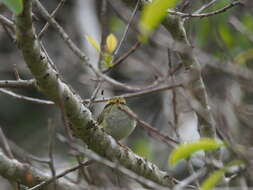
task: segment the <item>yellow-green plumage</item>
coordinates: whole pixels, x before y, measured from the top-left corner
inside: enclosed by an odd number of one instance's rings
[[[136,121],[124,111],[122,109],[129,111],[130,112],[131,112],[130,108],[128,108],[124,99],[122,98],[114,98],[108,103],[100,114],[98,118],[98,122],[104,129],[106,133],[107,133],[113,137],[117,140],[121,140],[125,138],[130,135],[135,128],[136,124]],[[120,107],[122,108],[121,110]]]

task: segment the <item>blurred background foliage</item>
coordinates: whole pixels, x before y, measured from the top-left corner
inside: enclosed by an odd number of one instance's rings
[[[245,32],[250,35],[252,35],[253,27],[252,13],[249,11],[239,11],[243,8],[239,7],[237,8],[231,9],[221,14],[210,17],[198,19],[191,19],[188,23],[187,27],[189,27],[190,32],[191,36],[190,37],[194,36],[194,40],[193,40],[197,47],[209,52],[213,55],[222,60],[225,59],[231,59],[231,61],[236,60],[236,58],[244,52],[246,52],[252,48],[252,44],[253,42],[249,40],[248,36],[238,30],[233,24],[235,19],[240,22],[245,29]],[[207,9],[206,12],[213,11],[219,9],[223,7],[231,2],[230,0],[221,0],[223,1],[218,1],[215,5]]]

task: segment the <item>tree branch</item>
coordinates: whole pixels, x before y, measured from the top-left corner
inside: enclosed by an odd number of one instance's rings
[[[16,31],[18,44],[23,53],[24,59],[27,65],[36,79],[38,86],[44,94],[48,96],[52,100],[60,107],[62,106],[70,123],[70,127],[73,133],[73,135],[79,138],[87,144],[90,149],[102,156],[110,160],[116,160],[123,166],[150,180],[162,185],[172,187],[173,184],[171,176],[157,168],[157,166],[147,161],[143,158],[124,148],[118,145],[116,141],[110,136],[105,133],[92,117],[90,110],[88,109],[81,103],[82,101],[68,86],[68,85],[61,80],[58,73],[53,69],[44,53],[42,52],[37,39],[32,22],[31,9],[32,0],[26,0],[24,3],[24,9],[23,13],[17,16],[15,22],[17,24]]]
[[[31,87],[31,88],[36,86],[35,82],[36,81],[32,79],[30,80],[0,80],[0,88],[24,88]]]
[[[46,100],[45,100],[34,98],[29,97],[15,93],[11,91],[4,89],[0,89],[0,92],[10,96],[16,99],[23,100],[39,104],[55,105],[54,104],[54,102]]]
[[[206,88],[201,75],[201,68],[199,63],[192,50],[192,54],[186,53],[178,52],[182,60],[183,64],[188,71],[190,76],[193,78],[192,82],[186,87],[191,90],[201,104],[205,110],[207,114],[206,118],[204,121],[200,116],[198,119],[200,124],[199,125],[199,129],[202,137],[216,137],[214,119],[210,109]],[[163,24],[165,27],[171,34],[174,40],[181,42],[185,44],[191,48],[191,46],[187,38],[187,36],[184,28],[182,19],[180,17],[176,16],[167,16],[167,17]]]
[[[52,18],[45,8],[42,5],[38,0],[35,0],[34,2],[40,11],[42,15],[56,30],[60,35],[60,36],[72,51],[76,56],[82,60],[84,64],[90,68],[95,74],[109,84],[110,84],[120,89],[122,89],[130,91],[138,91],[143,89],[141,87],[131,86],[120,82],[106,75],[101,72],[91,64],[89,59],[73,42],[68,35],[60,25],[56,22],[54,18]],[[153,87],[152,84],[146,88]]]
[[[35,185],[48,180],[52,178],[44,174],[39,170],[35,168],[34,168],[27,164],[23,164],[14,159],[10,159],[6,156],[0,150],[0,174],[4,177],[11,180],[19,182],[28,187],[32,187]],[[58,181],[57,186],[58,189],[67,190],[78,190],[78,189],[76,185],[66,181],[66,180],[63,179]],[[48,190],[53,190],[53,186],[49,185],[48,184],[47,189]]]
[[[244,4],[240,1],[235,1],[231,3],[220,9],[207,13],[184,13],[172,10],[168,10],[169,15],[170,14],[179,16],[183,18],[202,18],[212,16],[226,12],[226,11],[235,6],[242,5]]]

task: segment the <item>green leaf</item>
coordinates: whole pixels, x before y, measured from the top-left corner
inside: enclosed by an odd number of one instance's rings
[[[252,15],[251,15],[247,13],[243,16],[242,21],[242,22],[248,31],[253,31],[253,24]]]
[[[189,158],[192,154],[196,152],[201,150],[208,151],[214,150],[219,148],[224,145],[223,143],[214,139],[207,138],[203,138],[195,142],[179,145],[171,154],[169,160],[169,165],[173,166],[180,161],[180,160]]]
[[[218,29],[219,31],[220,36],[221,38],[227,46],[231,48],[234,44],[234,37],[231,32],[228,26],[223,24],[221,25],[220,25]]]
[[[113,34],[111,34],[107,36],[106,41],[106,49],[108,52],[108,53],[112,54],[115,50],[117,46],[118,42],[118,41],[115,35]]]
[[[174,8],[178,0],[155,0],[151,3],[146,5],[145,6],[141,14],[140,25],[141,30],[142,34],[142,39],[146,39],[153,31],[153,30],[159,26],[168,13],[167,12],[168,9],[170,8]]]
[[[205,179],[200,188],[200,190],[210,190],[212,189],[220,182],[224,175],[226,171],[226,168],[224,168],[213,172],[207,179]]]
[[[234,60],[235,60],[235,63],[240,64],[246,64],[248,60],[253,60],[253,49],[249,49],[249,50],[243,52],[237,56],[236,56]]]
[[[113,55],[106,53],[103,54],[103,59],[102,64],[104,67],[109,68],[113,66],[113,64],[111,62],[113,58]]]
[[[206,178],[202,184],[200,188],[200,190],[210,190],[212,189],[220,182],[224,175],[231,167],[236,166],[243,166],[244,164],[244,162],[240,160],[234,160],[232,161],[226,165],[227,166],[223,168],[215,171]]]
[[[100,52],[100,48],[101,49],[99,44],[92,36],[88,35],[85,36],[88,42],[99,52]]]
[[[0,0],[0,4],[2,2],[6,6],[14,13],[17,15],[21,13],[23,10],[23,0]]]

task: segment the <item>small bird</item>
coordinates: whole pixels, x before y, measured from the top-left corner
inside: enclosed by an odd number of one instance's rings
[[[126,105],[126,102],[124,98],[120,97],[115,97],[110,100],[105,106],[102,112],[99,114],[98,119],[98,124],[102,126],[105,132],[112,136],[113,137],[118,141],[123,139],[129,136],[135,128],[136,126],[136,120],[127,114],[124,110],[129,111],[127,112],[132,112],[130,108]]]

